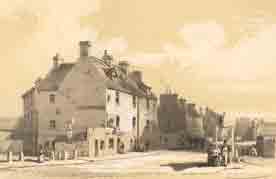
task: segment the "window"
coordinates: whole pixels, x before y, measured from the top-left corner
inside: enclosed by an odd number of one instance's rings
[[[149,128],[150,126],[150,121],[148,120],[146,120],[146,128]]]
[[[111,138],[109,140],[109,149],[114,149],[114,140],[115,139]]]
[[[132,122],[132,124],[133,130],[136,126],[136,117],[133,117]]]
[[[102,140],[100,144],[100,149],[103,150],[104,150],[105,144],[103,140]]]
[[[108,127],[113,128],[114,126],[114,122],[113,118],[110,118],[108,121]]]
[[[120,126],[120,117],[118,115],[116,118],[116,127],[119,128]]]
[[[107,96],[107,102],[110,102],[111,97],[109,93]]]
[[[56,115],[59,115],[61,112],[59,108],[56,108]]]
[[[49,102],[51,103],[55,103],[55,95],[54,94],[50,94],[49,97]]]
[[[117,104],[121,103],[120,102],[120,96],[119,91],[116,91],[116,98],[115,99]]]
[[[133,107],[136,108],[136,103],[137,105],[136,100],[136,96],[133,96],[132,99],[133,103]]]
[[[54,120],[50,120],[50,127],[49,125],[50,129],[55,129],[56,127],[56,121]]]
[[[146,104],[148,111],[150,108],[150,101],[151,100],[147,99]]]

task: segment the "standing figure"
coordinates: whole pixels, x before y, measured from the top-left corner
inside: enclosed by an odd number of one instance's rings
[[[39,164],[40,163],[44,162],[44,151],[42,145],[40,145],[39,155],[38,160]]]
[[[226,139],[225,141],[224,139],[223,144],[221,150],[221,152],[223,160],[224,166],[227,166],[228,162],[228,157],[229,151],[227,143]]]

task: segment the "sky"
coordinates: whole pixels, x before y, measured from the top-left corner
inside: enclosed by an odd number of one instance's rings
[[[29,88],[38,77],[45,75],[52,65],[52,58],[57,52],[63,57],[65,62],[75,61],[78,56],[78,41],[83,40],[90,40],[92,44],[91,54],[101,57],[105,48],[117,59],[129,60],[134,68],[138,68],[144,72],[144,80],[153,86],[153,91],[159,94],[169,87],[183,97],[199,105],[209,106],[218,111],[229,111],[261,113],[275,113],[276,89],[276,49],[276,1],[272,0],[211,0],[207,1],[195,0],[172,0],[168,1],[152,0],[81,0],[77,1],[53,0],[9,0],[0,0],[1,4],[0,11],[0,55],[1,61],[0,80],[2,81],[0,89],[0,116],[17,116],[22,114],[22,104],[21,95]]]

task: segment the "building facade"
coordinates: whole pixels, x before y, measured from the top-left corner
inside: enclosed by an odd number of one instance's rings
[[[23,100],[24,116],[25,123],[24,130],[24,153],[36,154],[40,147],[50,147],[54,148],[58,136],[63,136],[67,134],[69,130],[73,136],[81,133],[85,134],[89,128],[112,128],[116,134],[132,136],[137,144],[148,143],[155,144],[156,139],[152,139],[153,133],[158,133],[157,108],[157,98],[152,92],[150,87],[143,82],[141,71],[129,71],[129,64],[125,61],[121,61],[115,65],[112,55],[108,55],[106,51],[101,59],[89,55],[90,45],[90,41],[80,41],[80,55],[75,63],[60,63],[60,58],[57,54],[53,59],[53,66],[45,78],[36,80],[35,84],[32,88],[22,95]]]
[[[158,116],[160,127],[160,131],[161,129],[162,133],[167,133],[178,132],[185,129],[186,125],[186,103],[185,99],[179,99],[177,94],[167,92],[169,93],[160,94],[160,104],[158,110]]]
[[[202,107],[192,102],[189,102],[182,98],[178,98],[178,94],[172,93],[169,91],[165,93],[160,95],[160,103],[158,111],[158,117],[161,133],[162,131],[162,146],[169,148],[203,148],[204,142],[207,138],[214,141],[216,137],[220,138],[221,129],[223,126],[224,115],[222,115],[214,111],[207,107]],[[216,128],[219,130],[216,132]]]

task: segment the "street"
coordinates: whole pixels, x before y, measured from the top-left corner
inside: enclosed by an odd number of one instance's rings
[[[8,168],[1,167],[0,172],[0,178],[9,179],[18,178],[39,179],[43,179],[47,178],[52,179],[75,179],[98,178],[151,178],[149,177],[158,178],[192,178],[196,179],[205,178],[238,178],[273,178],[272,170],[276,163],[272,160],[265,162],[262,160],[255,159],[250,162],[244,162],[240,164],[234,164],[226,168],[222,167],[206,167],[206,154],[194,152],[182,151],[152,151],[154,152],[142,153],[133,153],[125,154],[94,161],[81,161],[77,162],[67,161],[58,164],[58,162],[54,163],[44,164],[28,165],[13,167],[14,163]],[[252,159],[246,159],[250,161]]]

